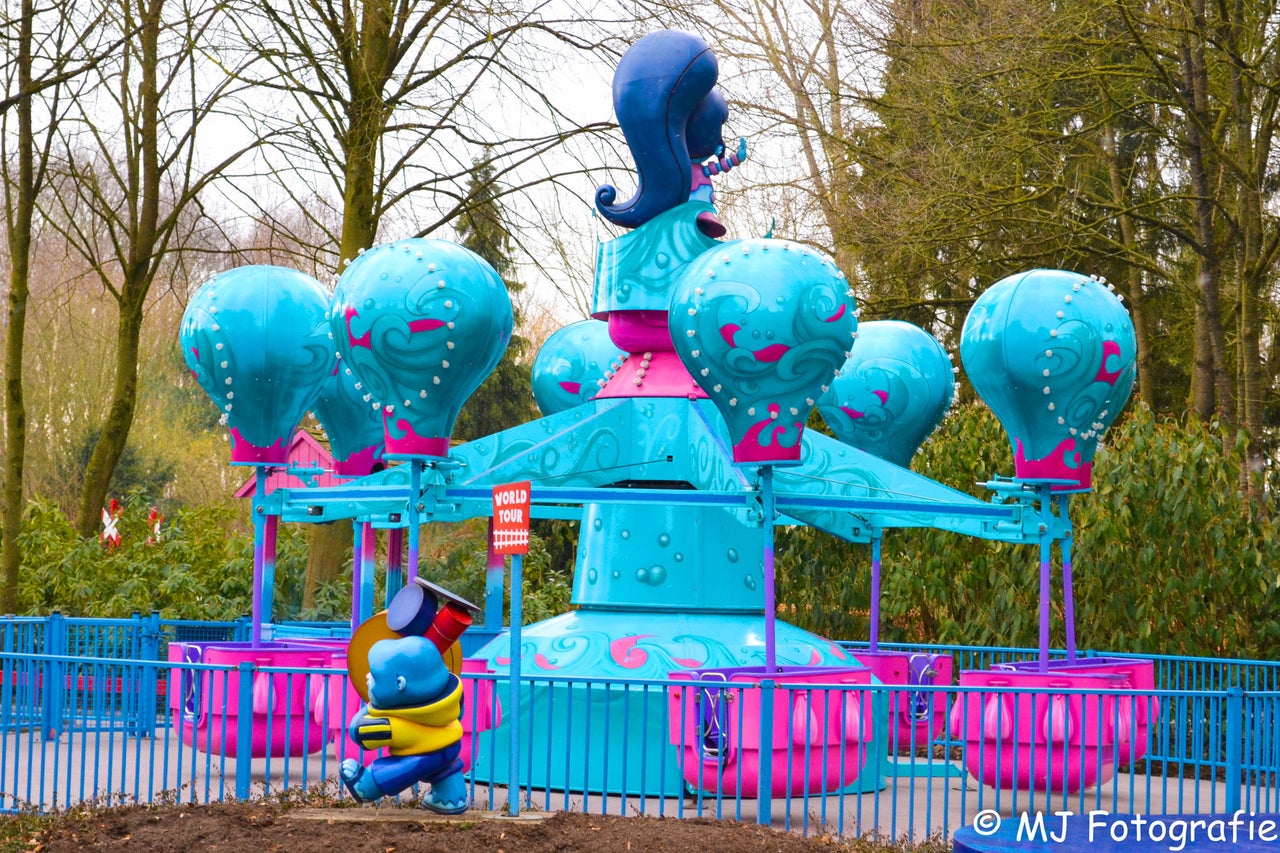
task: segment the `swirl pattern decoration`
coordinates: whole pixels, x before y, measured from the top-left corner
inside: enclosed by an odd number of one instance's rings
[[[1091,469],[1098,442],[1128,400],[1136,377],[1136,340],[1131,320],[1119,297],[1101,280],[1070,271],[1035,270],[1007,277],[991,286],[975,303],[962,329],[961,358],[974,388],[995,413],[1011,438],[1017,477],[1072,480],[1069,489],[1091,489]]]
[[[381,413],[388,454],[448,456],[450,432],[464,402],[495,368],[511,338],[514,318],[507,288],[491,265],[473,252],[444,240],[415,238],[377,246],[363,253],[343,274],[334,293],[330,323],[342,366],[351,369],[366,390],[362,400]]]
[[[349,367],[335,366],[331,376],[323,383],[320,393],[313,404],[313,409],[329,440],[334,460],[334,470],[338,475],[357,477],[371,473],[382,463],[384,440],[382,421],[378,412],[364,402],[364,386]]]
[[[955,388],[952,363],[946,351],[930,334],[911,324],[898,321],[874,321],[861,324],[853,352],[818,403],[818,411],[837,437],[849,444],[905,468],[925,438],[937,427],[954,398]]]
[[[857,330],[856,307],[848,281],[832,262],[804,246],[782,240],[754,239],[727,243],[702,255],[690,265],[674,291],[669,317],[674,347],[686,367],[723,415],[730,431],[735,464],[794,464],[800,461],[801,437],[807,417],[848,354]]]
[[[539,350],[532,368],[532,390],[539,409],[546,415],[555,414],[589,401],[603,388],[607,370],[616,370],[628,354],[610,340],[608,323],[597,320],[585,320],[565,326],[551,335]]]

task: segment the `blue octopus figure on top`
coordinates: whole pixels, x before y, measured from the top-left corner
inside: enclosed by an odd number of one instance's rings
[[[596,190],[596,206],[604,217],[614,224],[635,229],[660,214],[694,198],[713,203],[711,178],[740,164],[747,156],[746,140],[740,137],[736,150],[727,154],[721,130],[728,114],[725,98],[715,87],[719,64],[705,40],[682,31],[662,30],[642,37],[623,55],[613,78],[613,98],[615,111],[636,165],[639,186],[631,200],[616,204],[617,188],[606,184]],[[711,238],[724,236],[726,229],[713,212],[705,212],[698,217],[698,227]]]

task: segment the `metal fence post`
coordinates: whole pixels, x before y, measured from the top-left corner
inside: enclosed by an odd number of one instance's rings
[[[775,682],[771,679],[765,679],[760,682],[760,700],[759,745],[761,758],[758,775],[757,808],[757,823],[763,825],[772,825],[772,751],[775,690]],[[743,748],[740,737],[739,749]]]
[[[1226,787],[1225,798],[1225,809],[1228,814],[1233,814],[1240,808],[1243,777],[1242,766],[1243,738],[1244,694],[1240,686],[1230,686],[1226,692],[1225,746],[1226,753],[1225,780]]]
[[[17,687],[18,673],[17,657],[12,654],[16,651],[14,615],[6,614],[3,623],[3,638],[0,647],[4,657],[0,661],[0,731],[6,731],[15,724],[14,713],[14,693]]]
[[[241,800],[248,800],[250,795],[253,736],[253,684],[256,667],[251,661],[240,661],[238,673],[239,684],[237,710],[236,760],[235,783],[236,797]],[[224,673],[225,678],[231,673]]]
[[[154,735],[157,712],[158,680],[158,668],[153,662],[159,662],[161,630],[159,611],[152,611],[141,630],[141,649],[140,660],[144,661],[140,681],[139,718],[138,735],[150,737]]]
[[[57,738],[62,716],[63,694],[65,689],[64,678],[64,662],[56,659],[47,661],[43,667],[44,675],[42,682],[42,732],[44,739]],[[59,611],[54,611],[47,619],[45,632],[43,653],[55,657],[64,656],[66,649],[66,626],[64,618]]]

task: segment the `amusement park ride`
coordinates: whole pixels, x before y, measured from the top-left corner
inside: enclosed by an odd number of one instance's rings
[[[720,130],[727,116],[711,48],[690,34],[664,30],[642,38],[621,59],[613,82],[614,107],[636,163],[639,189],[624,203],[610,185],[596,192],[598,212],[627,232],[598,246],[593,317],[553,334],[534,363],[534,390],[544,418],[457,446],[449,438],[459,408],[498,363],[512,332],[511,304],[502,280],[482,258],[445,240],[411,239],[373,247],[346,267],[331,298],[308,276],[274,266],[237,268],[212,279],[190,300],[180,338],[188,366],[221,409],[232,439],[232,461],[256,472],[253,632],[250,643],[172,644],[171,660],[347,668],[368,714],[380,714],[364,681],[393,643],[422,638],[441,598],[452,627],[427,648],[447,667],[528,679],[519,701],[493,715],[492,682],[465,680],[467,728],[516,725],[537,742],[529,754],[583,755],[587,740],[627,738],[653,758],[607,768],[569,760],[527,769],[536,783],[575,790],[754,793],[762,782],[776,794],[860,789],[859,772],[891,737],[924,744],[948,726],[944,693],[920,704],[911,686],[954,683],[950,656],[904,654],[879,647],[880,546],[885,530],[926,526],[1040,548],[1039,659],[958,675],[959,685],[1062,689],[1062,695],[962,692],[949,708],[951,734],[964,744],[965,767],[987,785],[1074,791],[1101,783],[1114,772],[1114,754],[1140,758],[1153,707],[1098,690],[1153,687],[1151,661],[1077,657],[1074,630],[1069,497],[1089,489],[1097,441],[1125,404],[1134,380],[1134,330],[1120,299],[1096,277],[1042,269],[1007,277],[979,297],[963,328],[960,353],[971,383],[1009,431],[1015,476],[986,483],[991,500],[977,499],[907,470],[912,456],[952,403],[954,376],[948,355],[927,332],[899,321],[859,323],[853,288],[831,261],[805,246],[779,239],[726,240],[709,191],[711,177],[745,160],[745,141],[727,156]],[[416,583],[420,524],[492,516],[494,487],[527,480],[533,516],[580,520],[571,612],[521,628],[513,594],[513,643],[500,635],[463,664],[453,642],[470,621],[470,607]],[[869,649],[854,652],[776,619],[774,529],[777,524],[811,526],[872,550]],[[232,720],[239,686],[185,673],[184,690],[171,693],[188,741],[205,750],[235,749],[226,733],[251,724],[254,756],[275,750],[383,745],[333,709],[344,705],[260,672],[253,681],[253,721]],[[351,643],[273,637],[270,624],[276,525],[341,521],[356,523]],[[265,491],[267,475],[284,464],[290,436],[307,409],[315,409],[347,485]],[[461,759],[479,780],[505,784],[508,746],[502,737],[485,738],[482,752],[464,735]],[[1055,546],[1061,558],[1066,657],[1050,657],[1051,570]],[[376,533],[388,529],[387,611],[373,607]],[[733,715],[720,713],[707,682],[748,684]],[[638,704],[619,687],[632,679],[668,679],[672,686]],[[760,713],[774,715],[774,743],[752,742]],[[610,682],[598,691],[571,691],[563,680],[578,676]],[[815,406],[839,440],[804,429]],[[829,701],[788,685],[850,687]],[[856,685],[902,685],[879,704]],[[501,608],[501,578],[487,593]]]

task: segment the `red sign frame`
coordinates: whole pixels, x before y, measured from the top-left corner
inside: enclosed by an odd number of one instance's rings
[[[530,491],[532,484],[528,481],[500,485],[493,488],[493,508],[491,534],[491,545],[494,553],[501,555],[523,555],[529,552]]]

